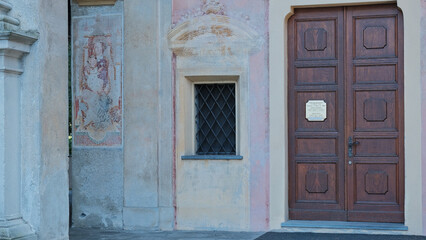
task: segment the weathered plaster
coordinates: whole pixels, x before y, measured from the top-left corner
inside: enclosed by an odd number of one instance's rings
[[[158,85],[157,80],[158,72],[157,61],[153,60],[157,58],[157,6],[156,1],[142,1],[125,1],[124,7],[125,19],[125,44],[124,55],[126,67],[124,72],[126,81],[124,87],[125,100],[124,102],[125,126],[124,159],[125,164],[124,169],[124,210],[123,214],[124,228],[154,228],[158,226],[158,180],[158,160],[157,156],[158,146]]]
[[[173,210],[172,163],[172,128],[171,91],[171,54],[167,47],[165,35],[170,27],[171,19],[171,1],[166,0],[158,1],[152,1],[147,2],[135,1],[117,1],[114,6],[79,6],[73,0],[72,9],[72,16],[78,18],[85,16],[92,16],[100,18],[114,14],[123,15],[124,42],[123,75],[123,148],[117,146],[108,150],[104,148],[79,147],[73,149],[73,192],[74,222],[77,226],[112,228],[139,229],[172,229],[174,216]],[[110,188],[102,189],[98,187],[101,180],[108,184]],[[79,27],[79,31],[92,31]],[[78,66],[75,62],[72,67]],[[104,178],[107,172],[108,178]]]
[[[159,128],[158,155],[159,166],[158,170],[159,176],[159,205],[160,209],[159,214],[159,228],[165,230],[172,230],[174,226],[173,189],[173,166],[174,162],[173,145],[173,138],[174,134],[173,127],[173,106],[172,69],[172,53],[169,49],[167,35],[171,27],[172,0],[163,0],[158,2],[159,28],[158,32],[159,36],[158,46],[159,68],[158,78],[159,100],[159,121],[162,123]]]
[[[24,220],[30,224],[35,231],[39,239],[68,239],[68,174],[67,169],[68,165],[67,156],[68,151],[67,134],[67,78],[68,72],[67,65],[67,34],[67,5],[66,1],[49,1],[45,0],[25,1],[13,1],[14,7],[10,14],[16,17],[20,18],[22,30],[38,31],[40,33],[38,41],[31,48],[30,54],[23,60],[24,72],[20,77],[21,89],[21,130],[22,136],[21,140],[22,182],[22,213]]]
[[[420,0],[421,4],[421,37],[420,41],[422,44],[420,45],[421,49],[421,70],[422,108],[422,167],[422,205],[423,227],[423,235],[426,235],[426,147],[424,147],[426,144],[426,43],[426,0]]]
[[[270,0],[270,31],[269,42],[271,51],[269,59],[270,65],[270,95],[271,109],[270,114],[271,143],[271,156],[270,175],[271,187],[270,200],[271,228],[280,228],[280,223],[288,220],[288,202],[287,195],[288,191],[287,158],[287,58],[286,52],[287,32],[286,24],[288,19],[292,14],[292,7],[338,6],[395,2],[394,1],[378,0],[294,0],[285,1],[277,0]],[[405,224],[409,230],[400,234],[419,234],[423,233],[422,215],[421,192],[414,188],[421,180],[421,135],[419,129],[421,129],[420,61],[420,53],[419,49],[420,43],[420,1],[397,1],[397,5],[401,8],[404,16],[404,56],[405,102],[405,204]],[[325,231],[332,232],[336,230],[329,229]]]
[[[248,92],[248,81],[247,74],[248,70],[240,65],[241,58],[248,58],[244,56],[231,58],[222,58],[222,64],[218,64],[218,58],[206,56],[202,58],[198,57],[191,60],[184,57],[177,60],[176,104],[177,108],[176,131],[176,228],[183,230],[203,229],[208,230],[218,229],[227,230],[249,230],[249,170],[248,135],[247,107],[246,103]],[[181,160],[181,155],[194,155],[195,152],[193,142],[194,137],[192,115],[193,97],[193,83],[202,81],[199,76],[208,76],[210,82],[215,81],[215,75],[219,75],[220,82],[230,82],[237,77],[236,87],[237,95],[237,128],[241,133],[237,133],[237,154],[243,156],[243,160]]]
[[[71,5],[71,15],[72,17],[83,16],[94,16],[104,14],[122,14],[123,12],[123,4],[124,6],[123,0],[118,0],[114,5],[108,6],[79,6],[77,2],[77,0],[72,0]]]
[[[269,120],[269,72],[268,68],[269,46],[267,43],[269,34],[268,19],[269,12],[268,5],[269,1],[245,1],[241,3],[235,2],[238,7],[249,8],[251,18],[255,21],[259,21],[259,29],[263,35],[265,43],[259,52],[252,56],[250,60],[250,94],[249,98],[250,114],[250,154],[251,167],[250,171],[250,231],[259,231],[269,229],[269,220],[270,216],[269,211],[269,198],[270,186],[269,177],[270,173],[269,166],[270,139]],[[255,12],[258,12],[258,16],[253,17]]]
[[[171,23],[171,0],[151,0],[147,1],[128,0],[124,1],[124,59],[125,63],[124,74],[124,161],[124,200],[123,221],[125,229],[172,229],[174,216],[173,211],[172,162],[172,142],[173,136],[172,129],[171,53],[167,48],[166,35]]]
[[[123,38],[123,1],[118,1],[112,6],[79,6],[74,0],[71,6],[72,24],[72,42],[73,46],[72,63],[74,90],[73,102],[83,95],[78,90],[82,90],[79,85],[83,68],[82,53],[90,49],[88,42],[91,36],[104,35],[99,40],[111,48],[107,55],[109,60],[114,62],[113,67],[108,69],[108,78],[101,78],[110,83],[110,91],[100,91],[99,96],[108,96],[111,100],[111,106],[103,111],[113,122],[104,129],[91,129],[94,138],[90,137],[90,131],[78,131],[74,130],[73,135],[79,142],[73,146],[72,159],[72,188],[73,225],[81,227],[95,227],[113,229],[122,229],[123,225],[122,213],[123,209],[123,181],[124,177],[123,172],[124,165],[123,160],[122,135],[122,120],[121,105],[123,101],[122,92]],[[97,109],[100,105],[94,102],[92,106],[88,106]],[[74,104],[73,120],[77,117]],[[102,139],[96,140],[99,135]],[[81,135],[76,137],[76,132]],[[84,137],[82,142],[79,137]]]
[[[261,43],[267,41],[267,1],[200,1],[186,0],[173,2],[173,25],[176,32],[180,28],[186,28],[187,33],[195,31],[191,37],[181,38],[172,34],[171,47],[178,56],[176,60],[176,103],[177,109],[176,128],[176,183],[177,213],[176,228],[181,229],[263,230],[268,228],[269,214],[269,173],[269,130],[267,126],[269,114],[268,88],[267,45]],[[191,88],[194,82],[203,81],[196,76],[207,76],[213,82],[216,75],[229,76],[239,76],[237,83],[238,94],[237,107],[240,111],[237,122],[240,135],[237,141],[243,160],[239,161],[195,160],[181,160],[181,155],[194,154],[192,138],[194,139],[191,107],[193,104]],[[251,58],[243,50],[253,45],[242,31],[254,32],[261,37],[253,43],[257,51]],[[208,30],[216,21],[221,22],[218,26],[222,29],[230,29],[224,36]],[[211,11],[215,11],[217,17],[208,18]],[[206,31],[196,31],[206,25]],[[220,81],[224,81],[227,77],[220,77]],[[239,26],[242,30],[238,30],[233,26]],[[221,45],[228,50],[222,51]]]
[[[115,149],[91,149],[89,150],[73,152],[73,162],[72,166],[73,170],[73,226],[78,227],[89,227],[115,229],[122,229],[123,189],[123,169],[122,152]]]

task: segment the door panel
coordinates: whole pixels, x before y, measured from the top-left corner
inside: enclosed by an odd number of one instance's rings
[[[336,37],[336,19],[319,19],[317,20],[297,21],[296,25],[297,37],[296,41],[297,45],[297,56],[296,56],[298,60],[314,60],[333,59],[337,59],[336,52],[336,48],[337,50],[335,35]]]
[[[337,139],[332,136],[330,138],[320,137],[317,138],[313,137],[306,137],[300,136],[296,137],[296,141],[295,146],[296,157],[316,157],[314,156],[321,157],[337,157],[338,153],[338,148]]]
[[[290,160],[289,165],[290,185],[290,218],[295,219],[311,219],[346,220],[344,192],[344,131],[343,127],[344,119],[344,112],[343,61],[343,8],[324,8],[319,11],[314,9],[297,10],[296,14],[290,19],[289,30],[289,58],[294,60],[289,62],[289,77],[293,80],[289,82],[289,109],[289,140]],[[306,103],[310,100],[323,100],[326,104],[326,117],[324,121],[309,121],[306,117]]]
[[[396,50],[397,52],[396,43],[396,16],[386,17],[386,15],[378,17],[364,18],[365,14],[363,10],[359,8],[356,10],[352,8],[348,10],[352,12],[354,11],[363,12],[358,15],[353,15],[352,19],[354,30],[348,29],[352,33],[354,38],[355,56],[357,58],[392,58],[396,57]],[[380,14],[379,12],[368,11],[373,15]],[[378,11],[383,12],[383,9],[377,8]]]
[[[354,131],[359,132],[366,132],[364,131],[375,132],[390,131],[394,132],[397,131],[396,126],[396,106],[395,102],[396,96],[396,91],[392,90],[384,91],[377,91],[376,88],[372,88],[375,90],[353,90],[354,94],[354,112],[355,122]]]
[[[336,184],[336,163],[297,163],[298,183],[301,185],[296,189],[300,190],[297,193],[297,201],[300,203],[325,203],[336,204],[338,186]]]
[[[359,142],[359,143],[354,150],[354,158],[361,157],[398,157],[398,139],[394,136],[366,136],[360,137],[362,136],[354,138],[354,140]]]
[[[357,162],[355,170],[355,179],[354,183],[356,187],[354,203],[356,205],[368,204],[381,205],[385,204],[390,205],[397,205],[396,188],[397,184],[396,179],[396,164],[392,164],[384,163],[380,164],[374,163],[365,163]]]
[[[403,105],[402,18],[400,13],[394,5],[378,5],[374,6],[296,9],[288,24],[288,66],[289,81],[288,86],[289,176],[289,219],[355,221],[403,222]],[[321,100],[326,103],[326,118],[322,121],[307,118],[307,101]],[[349,136],[354,144],[349,148]]]
[[[380,83],[396,83],[397,77],[396,79],[397,73],[397,64],[386,64],[384,65],[362,65],[354,66],[354,75],[355,75],[354,79],[355,83],[371,84]]]
[[[337,74],[336,68],[333,66],[329,67],[297,67],[295,71],[296,79],[296,84],[299,85],[315,85],[336,84],[337,82],[337,77],[336,72]]]
[[[379,5],[347,8],[346,13],[347,18],[346,27],[346,41],[347,47],[345,56],[346,68],[347,109],[346,136],[351,136],[360,143],[353,147],[354,156],[347,159],[353,163],[347,165],[347,184],[348,194],[347,199],[348,221],[404,222],[403,165],[403,67],[402,16],[394,5]]]

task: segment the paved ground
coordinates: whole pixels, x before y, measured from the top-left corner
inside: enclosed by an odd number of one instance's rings
[[[124,231],[111,231],[92,229],[84,229],[72,228],[70,231],[70,240],[160,240],[164,239],[179,240],[196,240],[200,239],[207,240],[276,240],[426,240],[426,237],[414,236],[375,235],[351,234],[325,234],[303,233],[290,233],[272,232],[264,233],[242,232],[229,232],[207,231],[184,231],[162,232]]]
[[[72,228],[70,231],[70,240],[161,240],[165,239],[178,240],[196,240],[200,239],[207,240],[251,240],[255,239],[264,233],[242,232],[230,232],[208,231],[176,231],[154,232],[132,231],[115,231],[97,230],[89,229],[91,230],[84,229]]]

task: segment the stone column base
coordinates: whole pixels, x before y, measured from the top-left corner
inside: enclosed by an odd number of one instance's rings
[[[5,220],[0,220],[0,239],[5,240],[37,240],[37,237],[34,232],[28,224],[24,222],[22,218],[17,218],[19,219]]]

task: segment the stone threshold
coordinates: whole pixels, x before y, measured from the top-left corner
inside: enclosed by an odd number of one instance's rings
[[[281,224],[282,229],[291,228],[308,228],[331,229],[344,229],[367,230],[380,230],[401,231],[408,231],[408,227],[403,224],[395,223],[387,223],[365,222],[352,222],[330,221],[317,221],[295,220],[290,220]]]

